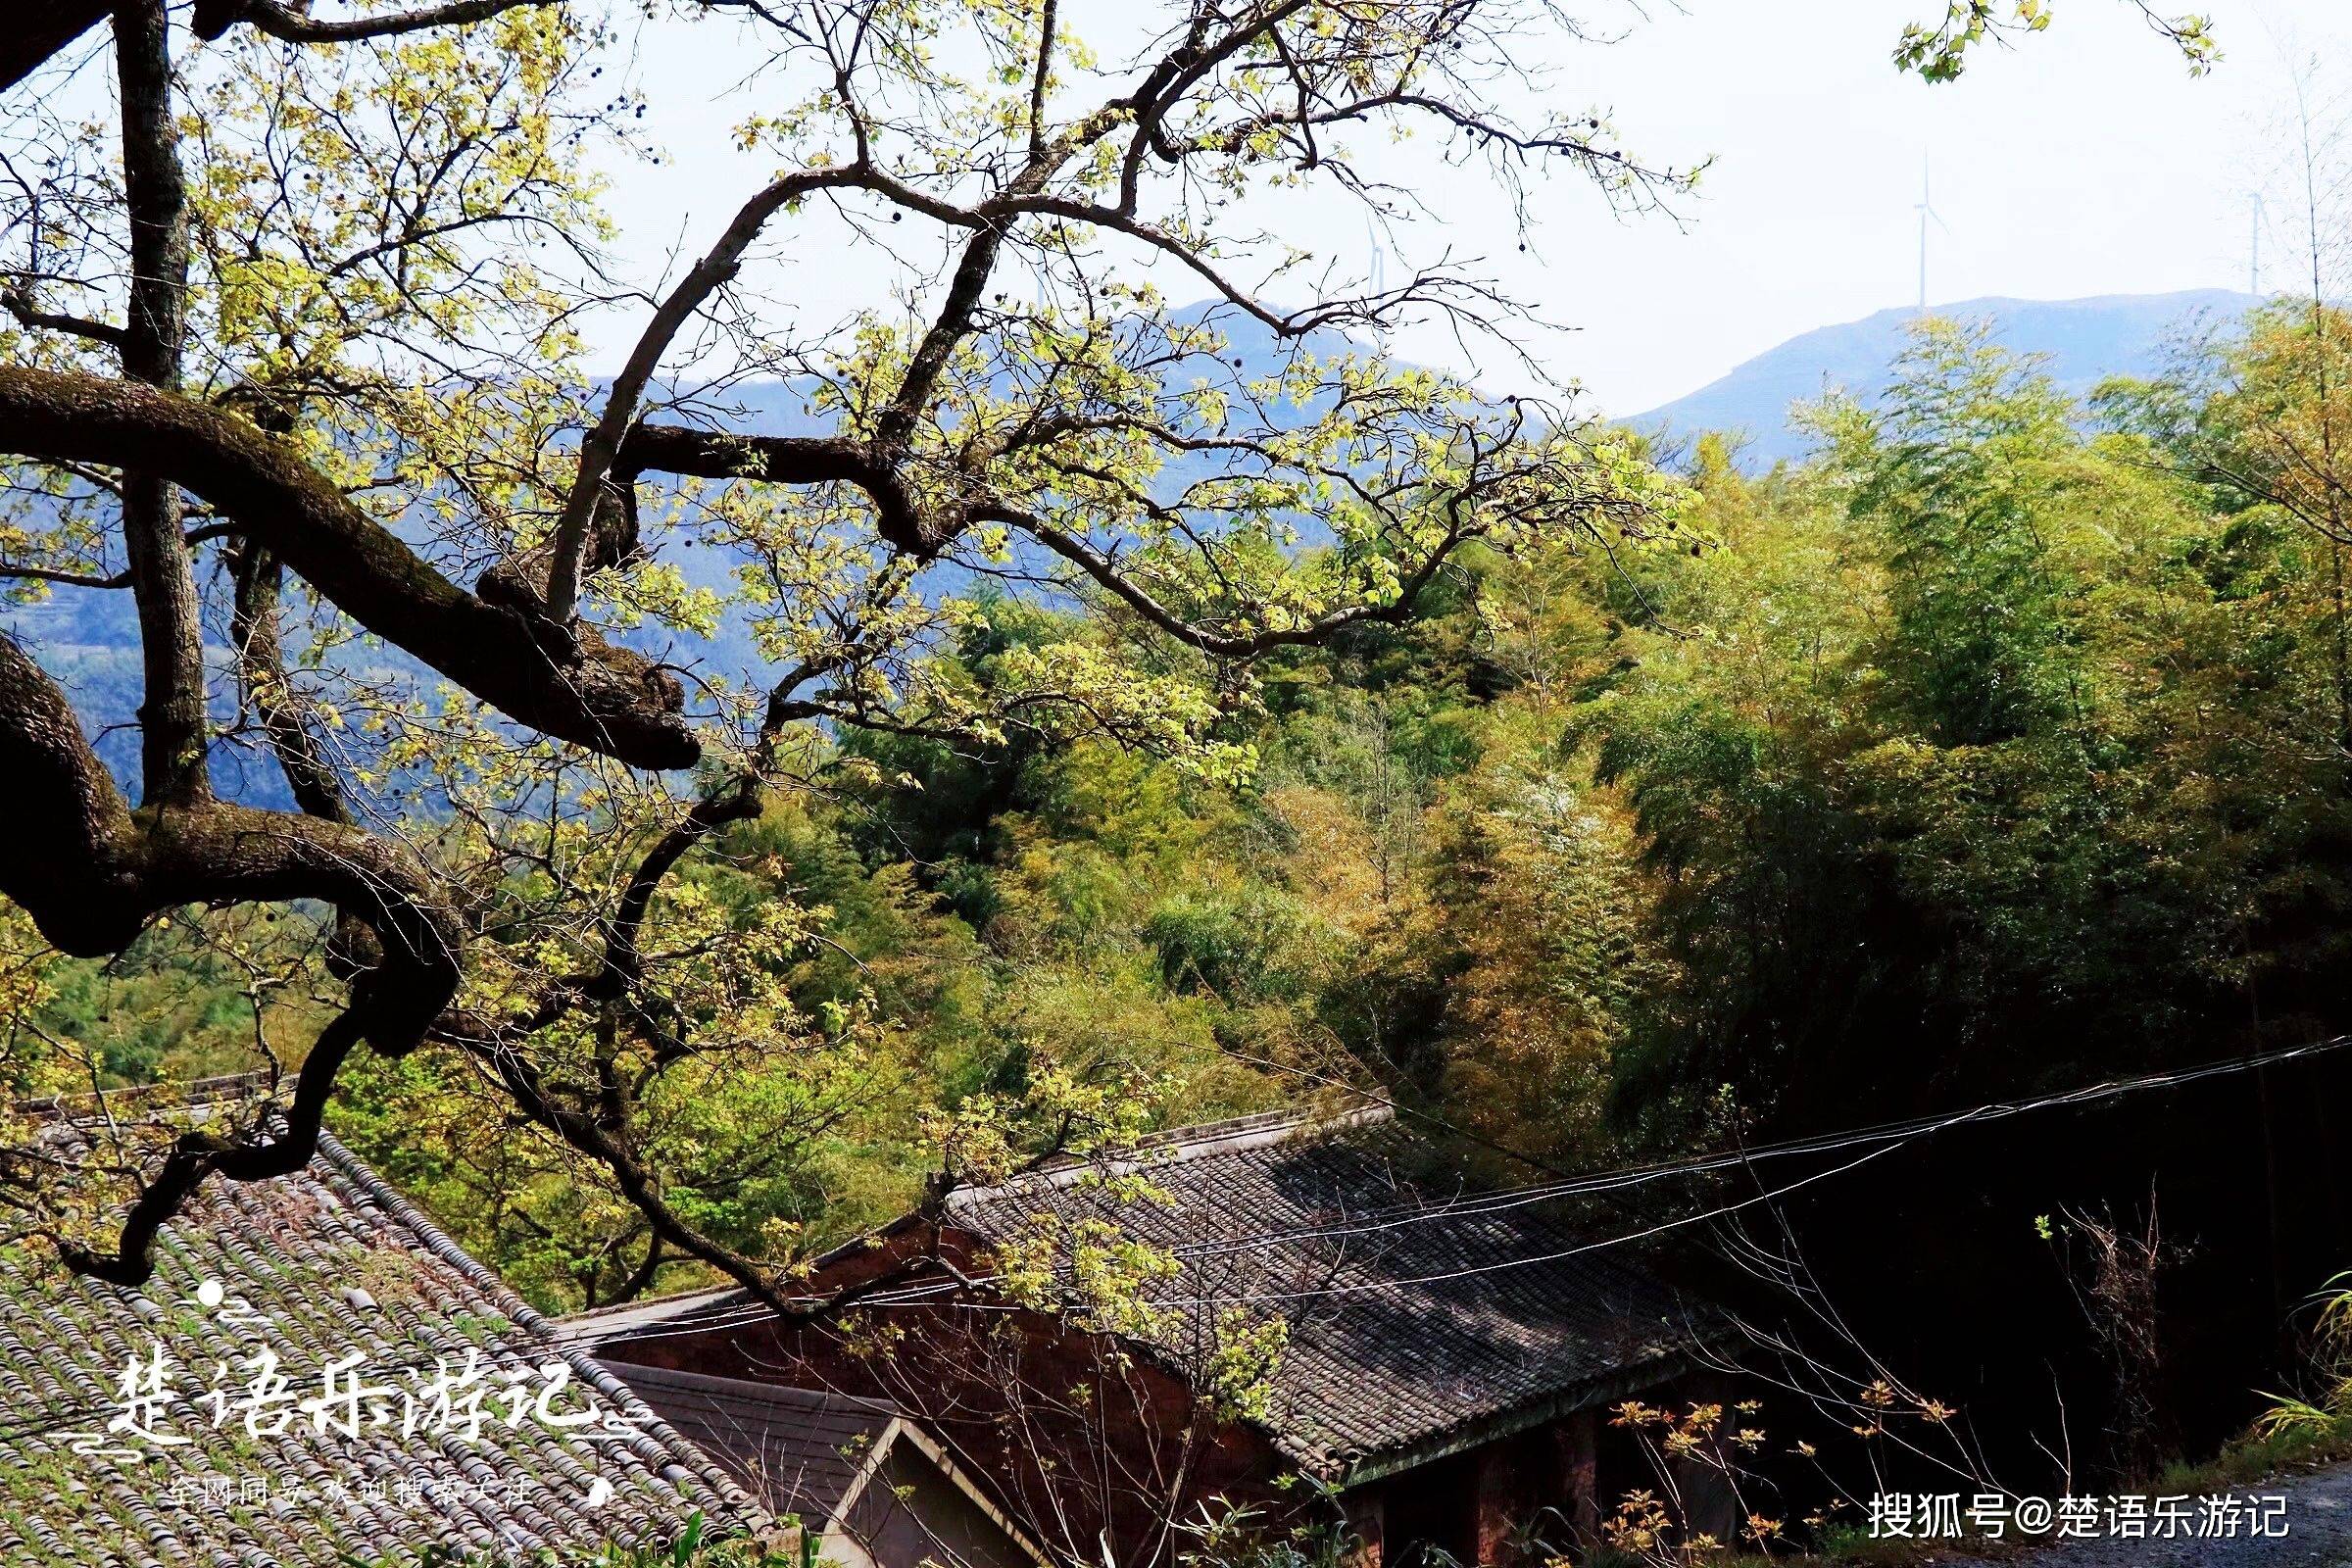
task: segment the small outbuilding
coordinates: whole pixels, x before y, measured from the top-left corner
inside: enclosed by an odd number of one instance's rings
[[[817,1555],[840,1568],[1046,1568],[1050,1561],[941,1446],[906,1415],[877,1400],[657,1367],[614,1363],[613,1369],[650,1407],[730,1472],[775,1516],[795,1518],[809,1530]]]

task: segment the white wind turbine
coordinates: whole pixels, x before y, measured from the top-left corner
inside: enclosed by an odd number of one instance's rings
[[[2250,191],[2249,276],[2248,294],[2261,297],[2261,243],[2266,215],[2263,194],[2258,191]]]
[[[1948,236],[1952,231],[1932,205],[1931,174],[1928,160],[1923,155],[1922,200],[1915,206],[1919,216],[1919,310],[1923,315],[1928,311],[1929,299],[1928,289],[1929,228],[1931,221]]]

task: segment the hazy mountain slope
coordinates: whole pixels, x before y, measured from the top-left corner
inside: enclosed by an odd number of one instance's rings
[[[1881,387],[1915,312],[1902,309],[1802,334],[1740,367],[1711,385],[1626,422],[1687,434],[1708,429],[1744,430],[1753,438],[1744,459],[1752,467],[1803,453],[1806,439],[1786,425],[1788,406],[1838,384],[1866,394]],[[1982,299],[1943,308],[1946,315],[1994,317],[2003,340],[2014,348],[2047,354],[2061,382],[2082,391],[2108,375],[2155,370],[2169,340],[2200,319],[2225,319],[2253,303],[2248,295],[2209,290],[2158,296],[2116,296],[2062,302]],[[110,765],[126,780],[135,776],[140,671],[135,620],[127,594],[62,588],[42,605],[0,608],[0,631],[24,641],[68,689]],[[711,421],[750,434],[799,434],[829,428],[832,418],[809,414],[810,383],[769,379],[729,388]],[[645,632],[627,638],[659,656],[708,660],[718,668],[758,668],[759,661],[741,616],[729,618],[712,646],[675,647],[666,635]],[[283,781],[258,753],[224,745],[215,752],[224,795],[284,807]],[[1227,321],[1231,371],[1246,380],[1278,374],[1288,350],[1258,323],[1243,318]],[[718,587],[730,582],[731,559],[672,540],[665,555],[693,583]],[[1160,485],[1170,493],[1209,471],[1218,460],[1204,453],[1171,465]],[[233,697],[225,650],[214,642],[207,653],[220,665],[219,694],[222,719]],[[1309,347],[1316,354],[1342,353],[1350,345],[1338,333],[1323,333]],[[407,656],[388,648],[373,655],[387,670],[415,669]],[[946,564],[934,568],[932,582],[943,589],[960,585],[961,573]]]
[[[139,737],[135,718],[143,681],[135,611],[129,593],[59,586],[40,604],[0,606],[0,632],[25,645],[71,696],[101,757],[126,788],[136,788]],[[744,382],[699,400],[692,415],[663,414],[750,435],[796,435],[828,432],[838,416],[811,412],[812,380],[767,379]],[[724,672],[759,671],[762,666],[744,612],[728,614],[710,641],[680,639],[654,627],[619,634],[620,640],[656,657]],[[1261,323],[1228,311],[1218,313],[1228,348],[1219,362],[1189,363],[1178,372],[1187,380],[1230,374],[1242,382],[1279,376],[1294,351]],[[217,786],[225,798],[282,809],[292,805],[281,775],[249,736],[244,744],[217,743],[212,754]],[[215,670],[213,708],[223,725],[234,719],[235,687],[232,661],[221,637],[223,580],[207,565],[202,579],[215,601],[207,625],[207,657]],[[672,536],[663,543],[663,558],[695,585],[724,590],[733,586],[734,555]],[[1162,475],[1161,490],[1169,495],[1216,470],[1221,459],[1205,452],[1177,459]],[[378,647],[353,655],[379,672],[430,678],[418,662],[397,648]],[[966,573],[951,563],[939,563],[926,573],[927,588],[950,592],[965,586]],[[1322,357],[1344,353],[1352,346],[1342,333],[1321,330],[1308,338],[1305,351]],[[1040,550],[1017,564],[1043,573],[1056,564]],[[1196,320],[1213,307],[1201,303],[1175,313],[1180,320]],[[1308,414],[1279,406],[1270,412],[1278,424]],[[394,523],[424,549],[427,531]],[[302,635],[289,631],[289,646],[300,647]]]
[[[1637,428],[1688,435],[1713,430],[1744,432],[1751,440],[1744,459],[1753,467],[1803,455],[1809,442],[1787,422],[1789,407],[1838,386],[1867,397],[1886,386],[1888,365],[1903,346],[1907,327],[1920,314],[1909,307],[1809,331],[1753,358],[1707,386],[1625,421]],[[2162,295],[2114,295],[2063,301],[2034,301],[1989,297],[1936,307],[1936,314],[1965,318],[1991,318],[2000,341],[2014,350],[2047,355],[2052,374],[2071,391],[2083,392],[2110,375],[2150,373],[2160,368],[2168,345],[2202,322],[2225,321],[2256,303],[2252,295],[2210,288]]]

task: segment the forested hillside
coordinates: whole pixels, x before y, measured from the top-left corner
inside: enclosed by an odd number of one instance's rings
[[[943,1138],[988,1126],[1017,1147],[1041,1079],[1149,1127],[1268,1106],[1332,1084],[1369,1087],[1467,1134],[1507,1173],[1596,1168],[1968,1106],[2330,1035],[2351,1021],[2352,797],[2340,471],[2306,460],[2338,420],[2352,322],[2283,307],[2246,318],[2196,380],[2110,384],[2082,401],[1965,322],[1923,322],[1876,403],[1810,407],[1821,458],[1756,480],[1705,440],[1690,459],[1686,537],[1468,560],[1421,620],[1285,655],[1261,670],[1211,769],[1102,736],[1070,750],[842,734],[807,765],[816,786],[774,801],[671,887],[683,930],[777,932],[760,958],[814,1041],[661,1104],[671,1199],[741,1246],[805,1253],[904,1208]],[[2283,1308],[2325,1280],[2340,1172],[2313,1067],[2281,1078],[1941,1138],[1791,1200],[1806,1249],[1854,1323],[2035,1414],[2036,1346],[2082,1362],[2089,1409],[2100,1382],[2047,1216],[2160,1212],[2183,1246],[2168,1440],[2209,1442],[2247,1416]],[[641,1213],[548,1141],[517,1133],[463,1060],[430,1051],[348,1069],[334,1124],[542,1303],[605,1302],[707,1277],[648,1242]],[[44,1026],[100,1040],[120,1076],[193,1075],[241,1062],[253,1025],[238,953],[200,955],[163,931],[122,962],[55,971]],[[1103,607],[1029,608],[986,597],[954,653],[955,680],[984,686],[1027,647],[1109,635]],[[1689,1184],[1602,1213],[1668,1216],[1739,1188]],[[1737,1291],[1711,1244],[1687,1232],[1678,1266]]]
[[[1784,1522],[1634,1489],[1605,1526],[1596,1478],[1768,1464],[1805,1545],[1835,1545],[1833,1503],[1932,1479],[2069,1495],[2209,1458],[2259,1420],[2352,1450],[2352,1294],[2309,1309],[2351,1261],[2338,1115],[2352,1052],[2352,318],[2328,306],[2325,151],[2305,137],[2309,301],[2221,302],[2204,340],[2154,356],[2137,307],[2038,358],[1984,318],[1866,322],[1769,466],[1713,414],[1646,434],[1583,406],[1538,309],[1469,258],[1492,240],[1527,255],[1551,214],[1671,215],[1706,166],[1645,157],[1560,81],[1610,83],[1603,23],[1540,0],[1290,0],[1115,5],[685,0],[645,10],[735,102],[705,146],[656,146],[620,18],[564,0],[351,7],[63,0],[0,40],[0,1272],[149,1317],[207,1202],[235,1204],[267,1273],[272,1186],[350,1147],[379,1209],[404,1193],[537,1306],[560,1312],[724,1286],[725,1372],[816,1401],[923,1385],[999,1449],[976,1503],[1037,1478],[1073,1559],[1139,1568],[1302,1568],[1397,1519],[1394,1561],[1565,1562],[1503,1498],[1538,1461],[1589,1565],[1608,1547],[1690,1568],[1705,1512],[1764,1550]],[[2050,25],[2041,0],[1957,0],[1888,24],[1872,62],[1936,82]],[[1273,1417],[1290,1331],[1347,1293],[1361,1353],[1323,1365],[1335,1420],[1283,1436]],[[614,168],[709,175],[674,255],[610,218]],[[337,1252],[303,1259],[324,1297],[469,1348],[480,1324],[345,1284]],[[1153,1232],[1153,1160],[1227,1138],[1262,1160],[1192,1164],[1198,1212]],[[2122,6],[2160,61],[2202,74],[2220,58],[2202,18]],[[28,1510],[73,1505],[56,1409],[24,1432]],[[1247,1192],[1306,1247],[1253,1279],[1186,1269],[1263,1250]],[[1425,1264],[1338,1282],[1350,1250],[1412,1223]],[[1360,221],[1398,241],[1397,277],[1347,275]],[[1506,396],[1458,368],[1510,358],[1559,397]],[[1462,345],[1452,371],[1385,352],[1431,327]],[[1787,47],[1809,61],[1846,24],[1789,10]],[[1263,1151],[1332,1139],[1329,1182]],[[1071,1514],[1048,1480],[1094,1468],[1102,1495]],[[1298,1114],[1148,1144],[1164,1130],[1273,1109]],[[1078,1446],[1017,1446],[1039,1409]],[[1469,1373],[1415,1359],[1441,1334]]]

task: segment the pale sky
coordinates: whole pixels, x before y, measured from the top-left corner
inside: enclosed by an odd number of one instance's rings
[[[2045,298],[2246,285],[2251,189],[2273,180],[2289,85],[2286,57],[2318,54],[2352,69],[2352,9],[2342,0],[2196,0],[2212,16],[2227,58],[2197,79],[2123,0],[2058,0],[2053,27],[2011,52],[1986,46],[1960,81],[1935,87],[1895,73],[1887,56],[1903,21],[1940,10],[1941,0],[1690,0],[1681,10],[1661,2],[1618,43],[1559,46],[1554,63],[1567,108],[1600,107],[1630,147],[1666,162],[1715,158],[1698,195],[1681,202],[1682,223],[1658,217],[1618,220],[1569,177],[1537,189],[1542,230],[1524,256],[1506,215],[1480,182],[1444,170],[1421,149],[1378,150],[1395,176],[1420,185],[1444,220],[1407,241],[1483,257],[1507,286],[1570,328],[1532,345],[1556,373],[1581,379],[1604,411],[1628,415],[1685,393],[1796,332],[1916,301],[1922,159],[1932,163],[1935,204],[1952,231],[1932,236],[1929,292],[1936,302],[1994,295]],[[643,35],[639,77],[650,102],[642,128],[678,159],[614,168],[612,205],[631,263],[655,272],[679,239],[699,253],[762,175],[762,165],[718,150],[752,103],[729,89],[740,70],[723,26],[659,24]],[[772,257],[764,290],[823,318],[878,303],[870,266],[848,265],[812,234]],[[1369,251],[1362,220],[1336,204],[1299,203],[1284,215],[1342,250]],[[1409,356],[1507,379],[1501,364],[1468,364],[1449,340],[1422,333],[1395,345]],[[2274,194],[2263,283],[2285,287],[2292,215]],[[613,322],[599,358],[616,363],[635,327]],[[1164,278],[1175,298],[1200,292]]]

